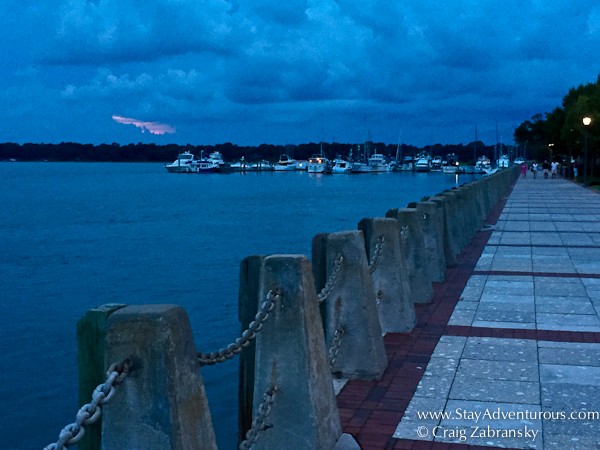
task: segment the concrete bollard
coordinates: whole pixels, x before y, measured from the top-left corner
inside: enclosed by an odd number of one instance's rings
[[[240,264],[240,281],[238,299],[238,316],[241,326],[241,333],[248,329],[250,323],[254,320],[263,299],[260,298],[261,292],[260,283],[262,279],[262,266],[265,256],[250,256],[243,259]],[[239,356],[238,414],[238,443],[244,440],[247,431],[251,428],[253,417],[253,408],[255,373],[255,346],[256,342],[253,338]]]
[[[427,273],[424,260],[424,243],[423,234],[417,214],[417,210],[413,208],[395,208],[386,212],[386,217],[396,219],[398,223],[400,238],[401,252],[405,257],[408,274],[411,295],[413,303],[427,303],[431,301],[433,293],[432,282]]]
[[[446,266],[443,237],[443,211],[436,202],[429,201],[416,202],[417,216],[420,221],[423,237],[425,256],[425,265],[429,274],[429,279],[433,282],[441,282],[445,280],[446,276]]]
[[[358,228],[364,233],[366,249],[372,272],[373,287],[377,300],[377,308],[382,332],[410,332],[416,324],[416,316],[413,302],[410,293],[410,286],[406,261],[401,252],[400,239],[398,224],[396,219],[386,218],[366,218],[359,221]]]
[[[316,235],[313,239],[313,271],[315,275],[316,288],[320,291],[326,286],[328,280],[335,276],[335,281],[329,290],[324,303],[325,333],[328,348],[337,348],[337,355],[331,369],[334,374],[348,379],[380,379],[387,365],[387,360],[377,311],[375,294],[366,254],[364,238],[362,231],[345,231],[336,233]],[[340,326],[343,331],[342,341],[336,342],[336,336]],[[336,272],[336,263],[341,255],[342,259]]]
[[[78,361],[79,387],[79,405],[89,404],[93,390],[106,380],[105,353],[106,323],[110,315],[116,311],[126,306],[125,304],[106,304],[99,307],[89,310],[77,323]],[[101,431],[102,417],[97,421],[87,425],[84,436],[78,443],[78,450],[101,450]]]
[[[256,275],[260,277],[260,299],[265,299],[270,290],[277,290],[280,295],[256,339],[254,402],[255,416],[264,395],[273,383],[276,389],[271,410],[266,420],[270,427],[262,432],[254,446],[255,449],[278,450],[282,448],[313,449],[332,449],[342,434],[338,410],[327,355],[324,336],[310,262],[303,255],[272,255],[265,258]]]
[[[478,194],[475,182],[461,186],[459,189],[464,198],[463,207],[465,207],[467,234],[468,241],[464,243],[466,248],[471,239],[475,234],[483,226],[482,212],[478,201],[477,194]]]
[[[157,450],[162,449],[216,449],[215,438],[192,334],[187,315],[181,307],[174,305],[145,305],[125,307],[113,313],[108,319],[106,343],[106,366],[130,357],[134,364],[130,372],[103,413],[102,445],[105,449],[128,448]]]
[[[436,203],[442,212],[442,242],[444,253],[444,260],[447,268],[455,266],[457,263],[457,258],[460,253],[454,233],[458,231],[458,224],[452,223],[458,217],[453,210],[456,206],[456,197],[445,192],[430,198],[430,201]]]

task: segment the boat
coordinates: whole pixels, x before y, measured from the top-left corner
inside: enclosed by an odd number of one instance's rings
[[[234,163],[230,164],[231,169],[235,171],[246,171],[251,170],[251,168],[252,164],[251,164],[244,159],[246,158],[242,156],[240,160]]]
[[[497,165],[497,166],[501,168],[508,168],[510,165],[510,159],[508,155],[502,154],[498,160]]]
[[[459,166],[459,162],[457,156],[453,153],[449,153],[451,154],[446,155],[442,168],[443,173],[446,173],[453,174],[457,173]]]
[[[490,159],[486,156],[480,156],[476,161],[474,169],[475,173],[479,173],[482,174],[487,173],[489,172],[491,168],[491,164]]]
[[[175,173],[191,173],[193,172],[192,168],[195,161],[197,161],[192,153],[188,151],[186,151],[180,154],[179,154],[176,160],[169,164],[165,164],[165,167],[168,172]]]
[[[370,168],[370,172],[376,173],[377,172],[388,172],[392,170],[392,166],[387,162],[386,158],[383,154],[379,154],[375,152],[375,153],[368,158],[367,164]]]
[[[351,167],[351,163],[348,161],[341,158],[337,158],[333,160],[333,165],[331,169],[332,174],[345,174],[350,173]]]
[[[296,166],[295,170],[302,171],[306,171],[307,169],[307,167],[308,161],[304,160],[296,160],[297,163]]]
[[[371,168],[366,162],[360,161],[356,161],[351,164],[350,174],[351,173],[369,173],[371,172]]]
[[[220,172],[218,164],[214,162],[207,159],[201,159],[193,162],[191,168],[191,173],[216,173]]]
[[[440,156],[434,156],[431,160],[431,171],[442,171],[443,163],[442,157]]]
[[[307,169],[308,173],[325,173],[330,171],[330,162],[326,157],[321,154],[312,155],[308,160]]]
[[[417,171],[423,172],[427,172],[431,170],[431,159],[430,155],[426,152],[422,152],[417,155],[416,160],[414,164],[414,169]]]
[[[394,170],[399,171],[412,171],[414,168],[414,159],[411,155],[407,155],[402,158],[403,159],[398,161],[398,163],[394,169]]]
[[[256,171],[271,171],[275,170],[273,164],[266,160],[261,160],[261,161],[254,163],[251,165],[249,170]]]
[[[207,161],[214,164],[217,168],[216,172],[227,173],[232,171],[231,165],[225,162],[222,155],[219,151],[212,151],[206,160]]]
[[[297,161],[285,154],[280,156],[280,158],[278,162],[273,165],[273,170],[278,171],[292,171],[296,170],[297,165]]]

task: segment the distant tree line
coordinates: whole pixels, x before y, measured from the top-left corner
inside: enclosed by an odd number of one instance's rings
[[[593,175],[593,168],[598,162],[598,149],[600,141],[600,74],[596,82],[578,86],[570,89],[562,100],[562,105],[549,112],[536,114],[530,120],[526,120],[515,129],[514,136],[515,142],[524,147],[529,158],[540,161],[549,160],[556,160],[569,164],[572,158],[578,160],[581,168],[585,147],[585,138],[586,132],[588,137],[588,164]],[[591,124],[586,127],[583,123],[584,116],[592,119]]]
[[[382,143],[367,142],[362,144],[324,143],[311,143],[296,145],[282,145],[262,144],[258,146],[240,146],[230,143],[215,145],[161,145],[142,143],[122,145],[117,143],[97,145],[66,142],[58,144],[30,143],[21,144],[11,143],[0,144],[0,160],[37,161],[111,162],[170,162],[176,159],[178,154],[187,151],[199,157],[218,150],[227,162],[234,162],[244,157],[246,161],[268,160],[272,162],[276,162],[283,153],[296,159],[307,160],[311,155],[322,153],[331,159],[340,156],[346,158],[351,151],[353,159],[359,159],[367,151],[369,155],[376,151],[392,158],[418,154],[421,151],[427,151],[433,156],[439,155],[443,157],[451,153],[455,153],[461,162],[472,163],[476,158],[484,155],[492,159],[510,151],[505,145],[487,146],[480,140],[469,144],[447,145],[438,144],[421,148],[410,145],[400,146]]]

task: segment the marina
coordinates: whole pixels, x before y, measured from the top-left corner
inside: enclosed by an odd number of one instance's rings
[[[297,160],[286,154],[281,155],[278,161],[274,163],[264,160],[256,162],[249,162],[243,157],[238,161],[231,163],[224,161],[222,154],[217,151],[211,152],[208,158],[204,158],[202,151],[199,160],[191,153],[186,151],[178,156],[174,162],[164,165],[167,171],[173,173],[223,173],[257,171],[273,171],[280,172],[303,171],[313,174],[355,174],[416,171],[421,172],[442,172],[446,174],[491,174],[498,168],[507,168],[512,165],[507,155],[502,155],[494,166],[488,156],[480,156],[473,165],[461,164],[455,154],[447,154],[444,159],[441,155],[432,156],[426,151],[419,152],[416,156],[405,155],[402,159],[389,157],[376,152],[367,157],[364,153],[363,158],[353,159],[351,151],[346,159],[339,156],[332,160],[326,157],[323,152],[310,156],[307,161]]]
[[[0,367],[6,375],[0,388],[2,420],[0,430],[7,448],[19,450],[42,448],[56,438],[58,431],[73,419],[78,407],[75,324],[87,310],[108,303],[148,304],[171,303],[182,305],[189,314],[198,350],[204,351],[219,348],[241,332],[237,316],[240,261],[249,255],[283,253],[311,255],[311,239],[318,233],[354,229],[363,217],[381,216],[391,207],[404,207],[408,203],[476,179],[471,175],[447,176],[417,172],[382,173],[377,176],[317,176],[296,170],[283,175],[273,172],[235,172],[225,176],[173,176],[159,163],[0,163],[0,200],[5,214],[0,233],[4,248],[0,256],[0,338],[8,350],[0,358]],[[237,364],[236,360],[202,370],[219,447],[225,449],[236,447]]]

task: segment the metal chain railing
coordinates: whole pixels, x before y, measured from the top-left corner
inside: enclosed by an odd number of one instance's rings
[[[331,275],[325,285],[321,291],[317,296],[319,303],[324,302],[328,297],[336,283],[341,267],[343,260],[344,259],[342,255],[338,255],[334,263],[334,269]]]
[[[345,331],[341,324],[338,325],[334,333],[332,344],[328,351],[328,355],[330,368],[334,366],[341,344]]]
[[[373,257],[370,262],[369,265],[369,273],[373,273],[376,269],[380,261],[383,249],[384,237],[380,236],[377,240],[374,251]]]
[[[409,236],[409,230],[408,226],[404,225],[401,227],[400,236],[402,242],[408,241],[407,240]]]
[[[266,424],[277,390],[276,385],[272,384],[270,386],[264,394],[263,401],[258,408],[257,415],[253,421],[251,428],[248,431],[245,436],[245,440],[239,444],[239,450],[247,450],[253,447],[256,442],[257,442],[261,432],[269,428],[270,426]]]
[[[101,415],[103,406],[109,402],[116,392],[116,387],[121,384],[129,372],[131,363],[129,358],[118,364],[114,363],[109,368],[107,372],[107,380],[102,384],[98,385],[92,394],[92,402],[84,405],[80,408],[76,416],[76,421],[68,425],[61,430],[58,441],[45,447],[44,450],[62,450],[80,441],[85,433],[85,426],[93,423],[97,421]]]
[[[209,353],[196,353],[201,366],[210,365],[223,362],[231,358],[235,355],[240,353],[242,349],[248,346],[251,340],[255,338],[257,333],[262,329],[263,324],[267,321],[269,314],[273,309],[275,304],[280,297],[279,290],[270,290],[267,295],[265,300],[261,305],[259,310],[254,319],[249,326],[234,343],[229,344],[226,348],[221,349],[217,352]]]

